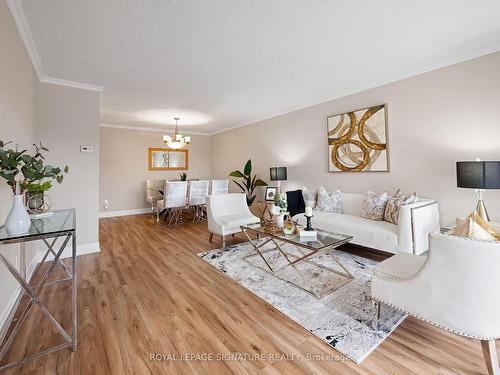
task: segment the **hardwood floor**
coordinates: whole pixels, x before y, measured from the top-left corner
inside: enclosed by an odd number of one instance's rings
[[[485,374],[486,370],[479,342],[456,336],[411,318],[406,319],[360,366],[348,360],[300,360],[312,355],[337,357],[339,353],[266,303],[198,258],[196,253],[219,246],[218,242],[210,243],[205,224],[190,224],[171,227],[156,223],[147,215],[103,219],[100,222],[101,253],[79,257],[78,275],[78,351],[73,353],[69,350],[54,353],[16,369],[8,370],[7,374],[284,374]],[[32,352],[52,344],[56,335],[39,313],[34,313],[25,324],[40,331],[36,341],[23,332],[9,355],[11,359],[27,351]],[[69,287],[53,286],[44,291],[42,299],[66,328],[70,325]],[[157,361],[149,358],[156,353],[179,358],[183,354],[213,354],[240,353],[244,360],[206,361],[195,358],[190,361]],[[279,360],[278,354],[288,355],[289,361]],[[358,254],[369,256],[366,251],[355,249]],[[243,241],[239,237],[228,241]]]

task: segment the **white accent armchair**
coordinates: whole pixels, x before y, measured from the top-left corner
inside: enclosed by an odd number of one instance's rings
[[[227,194],[209,195],[206,199],[208,227],[211,242],[214,234],[222,236],[222,248],[226,247],[226,237],[224,236],[241,232],[240,226],[260,222],[260,219],[251,213],[247,205],[245,194],[235,193]]]
[[[430,247],[428,256],[418,256],[410,254],[397,254],[376,266],[371,284],[371,297],[378,305],[378,320],[381,303],[391,306],[419,319],[456,334],[480,340],[485,358],[489,374],[500,374],[494,340],[500,338],[500,241],[485,241],[436,233],[431,233],[430,238]]]

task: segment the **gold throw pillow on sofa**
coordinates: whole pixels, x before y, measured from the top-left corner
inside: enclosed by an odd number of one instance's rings
[[[456,227],[451,230],[448,234],[484,240],[496,241],[500,240],[500,234],[488,223],[478,216],[476,212],[472,212],[465,220],[457,218],[456,223]]]

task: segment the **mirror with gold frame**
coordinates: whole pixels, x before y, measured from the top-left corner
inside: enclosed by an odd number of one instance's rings
[[[150,171],[158,171],[181,170],[188,170],[188,150],[186,149],[155,148],[149,148],[148,157],[148,165]]]

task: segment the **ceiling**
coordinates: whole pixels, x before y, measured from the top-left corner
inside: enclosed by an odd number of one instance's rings
[[[471,1],[467,0],[335,0],[289,0],[211,0],[154,1],[150,0],[8,0],[12,8],[16,8],[24,25],[20,29],[25,40],[31,41],[29,48],[32,60],[38,59],[39,73],[47,77],[104,87],[102,98],[102,123],[124,126],[158,128],[163,126],[140,115],[152,110],[164,110],[181,114],[180,126],[190,125],[188,131],[211,134],[333,99],[355,92],[489,53],[500,50],[500,0]],[[191,125],[182,120],[187,115],[199,114],[205,118],[205,124]]]

